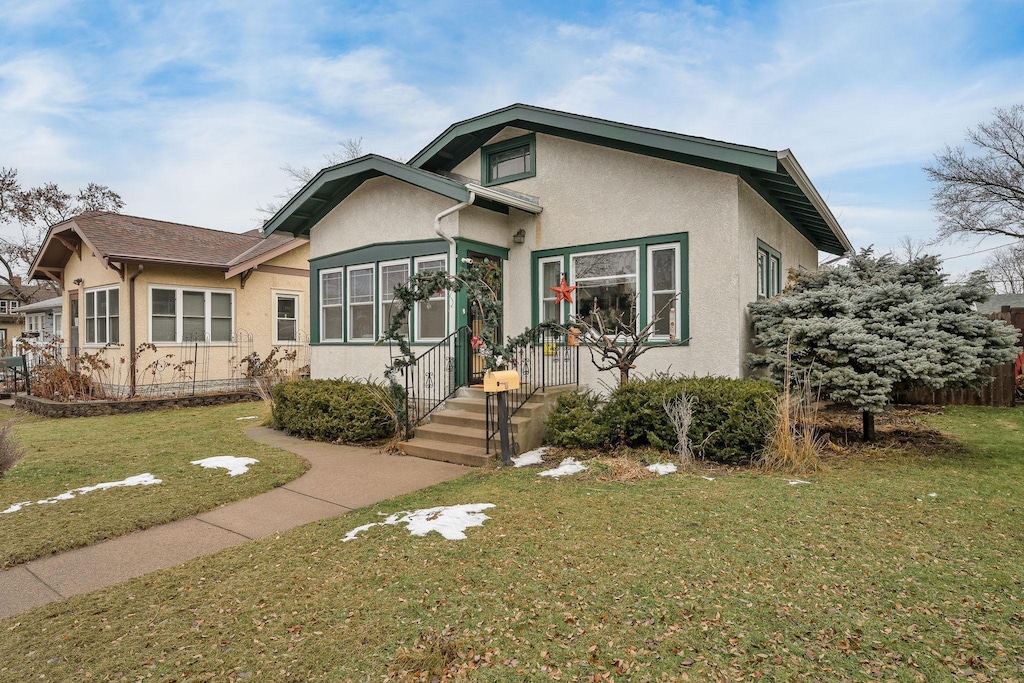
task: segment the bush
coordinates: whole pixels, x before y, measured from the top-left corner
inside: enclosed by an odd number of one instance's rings
[[[607,445],[610,430],[601,418],[601,397],[588,390],[570,392],[561,394],[547,420],[548,439],[553,445],[565,447],[598,448]]]
[[[24,452],[17,443],[14,438],[12,432],[11,425],[8,423],[0,426],[0,478],[19,460],[24,456]]]
[[[393,420],[380,404],[368,382],[344,379],[334,380],[305,380],[280,383],[273,388],[273,406],[272,417],[274,425],[290,434],[318,441],[349,443],[360,443],[384,440],[392,436],[394,429]]]
[[[779,391],[768,382],[760,380],[736,380],[718,377],[660,377],[632,382],[615,390],[603,409],[599,399],[590,392],[575,392],[561,396],[548,420],[549,441],[558,446],[594,448],[607,444],[613,446],[644,447],[672,450],[678,440],[675,430],[664,409],[665,402],[684,393],[695,400],[689,434],[695,452],[710,460],[723,463],[746,463],[759,455],[776,424],[775,398]]]

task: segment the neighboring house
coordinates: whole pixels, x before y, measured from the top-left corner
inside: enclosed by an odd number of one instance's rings
[[[13,341],[26,331],[26,317],[23,311],[24,306],[53,296],[57,291],[48,285],[24,285],[20,277],[15,276],[11,284],[0,284],[0,349],[4,349],[3,353],[11,353]]]
[[[994,294],[987,301],[976,303],[976,308],[979,313],[986,314],[991,314],[1000,312],[1005,307],[1016,308],[1020,308],[1024,307],[1024,294]]]
[[[490,259],[503,271],[504,332],[514,334],[550,318],[565,323],[572,315],[632,314],[628,308],[635,299],[641,326],[677,294],[679,300],[656,325],[652,344],[662,344],[639,359],[638,374],[666,371],[739,377],[745,374],[744,358],[752,346],[748,303],[780,292],[789,268],[817,269],[819,251],[839,255],[853,246],[790,151],[771,151],[517,104],[454,124],[405,164],[372,154],[322,170],[269,221],[263,230],[268,237],[297,236],[310,238],[312,376],[321,377],[380,375],[395,350],[374,344],[387,326],[387,310],[393,286],[414,272],[438,269],[456,271],[462,258]],[[461,325],[473,325],[473,311],[461,297],[439,294],[430,307],[420,303],[410,315],[410,338],[416,350],[426,350]],[[563,277],[576,288],[574,303],[556,304],[552,289]],[[598,374],[583,351],[580,361],[581,383],[598,386]],[[471,364],[471,350],[463,348],[459,364]],[[606,373],[600,380],[613,384],[618,377]]]
[[[238,376],[240,359],[254,351],[264,358],[276,344],[297,345],[305,342],[308,329],[308,240],[282,236],[264,239],[258,230],[239,234],[113,213],[89,212],[51,227],[31,269],[30,277],[55,281],[64,288],[59,334],[73,354],[102,354],[111,364],[109,382],[135,389],[135,381],[156,384],[189,378],[213,382]],[[129,351],[147,344],[156,348],[143,348],[137,359]]]
[[[51,298],[23,305],[19,308],[19,312],[25,316],[24,330],[20,338],[33,339],[32,345],[45,344],[59,336],[62,325],[62,318],[63,296],[56,296]]]

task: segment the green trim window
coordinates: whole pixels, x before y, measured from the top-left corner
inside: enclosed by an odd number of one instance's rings
[[[348,292],[347,308],[348,320],[348,337],[349,341],[370,342],[375,341],[375,322],[374,313],[375,303],[374,264],[370,264],[362,266],[348,268],[347,288]]]
[[[344,341],[343,321],[344,317],[343,313],[344,303],[343,294],[344,268],[338,268],[320,271],[320,331],[322,341]]]
[[[757,258],[757,299],[772,298],[781,292],[781,253],[759,240],[758,239]]]
[[[533,324],[549,320],[564,323],[572,316],[580,316],[595,325],[599,320],[609,334],[644,326],[660,311],[664,311],[656,321],[651,339],[652,343],[689,339],[688,312],[688,236],[685,232],[540,251],[533,253]],[[558,284],[564,272],[569,285],[576,285],[572,303],[555,303],[555,294],[549,289]]]
[[[183,341],[230,342],[234,339],[234,290],[212,290],[154,286],[149,288],[150,304],[149,336],[152,343],[179,343]]]
[[[481,176],[482,184],[486,186],[532,177],[536,175],[536,140],[533,134],[515,138],[486,146],[481,149]]]
[[[446,336],[447,322],[447,293],[443,290],[432,293],[428,301],[421,301],[416,303],[415,315],[416,325],[416,340],[421,341],[440,341]],[[415,258],[415,269],[417,273],[436,272],[445,270],[445,258],[441,256]]]
[[[86,310],[85,323],[85,343],[101,345],[109,343],[119,343],[119,287],[92,290],[85,292],[85,306]]]
[[[376,245],[313,259],[312,288],[311,344],[335,344],[342,343],[362,344],[373,343],[383,335],[390,323],[394,302],[394,287],[409,281],[410,272],[445,271],[448,257],[437,251],[448,245],[438,240],[384,245]],[[416,303],[401,331],[412,343],[435,343],[446,337],[448,324],[448,294],[438,291],[426,302]]]

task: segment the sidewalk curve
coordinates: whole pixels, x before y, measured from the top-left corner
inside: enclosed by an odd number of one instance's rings
[[[338,516],[350,510],[462,476],[472,468],[412,457],[391,455],[364,448],[306,441],[263,427],[249,427],[245,433],[254,440],[295,453],[311,462],[307,473],[285,485],[249,499],[232,503],[202,514],[104,541],[90,546],[38,559],[0,572],[0,620],[61,599],[106,587],[156,570],[176,566],[197,557],[318,520]]]

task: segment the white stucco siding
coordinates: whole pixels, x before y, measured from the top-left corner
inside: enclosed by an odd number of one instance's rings
[[[739,295],[738,304],[743,322],[741,344],[744,360],[747,353],[754,350],[751,341],[752,330],[748,305],[757,298],[757,241],[761,241],[781,254],[782,266],[782,284],[784,288],[790,269],[817,270],[818,250],[810,241],[801,234],[768,203],[744,182],[739,181],[739,248],[736,253],[736,271],[739,275]]]
[[[372,244],[437,238],[433,226],[434,216],[458,202],[388,177],[380,177],[365,182],[311,229],[311,259]],[[457,231],[457,217],[450,216],[441,223],[449,235]]]
[[[348,345],[322,345],[311,347],[311,377],[318,379],[334,379],[342,377],[383,380],[384,372],[390,363],[391,349],[387,346],[347,344]],[[393,350],[396,356],[400,353],[397,348]]]

